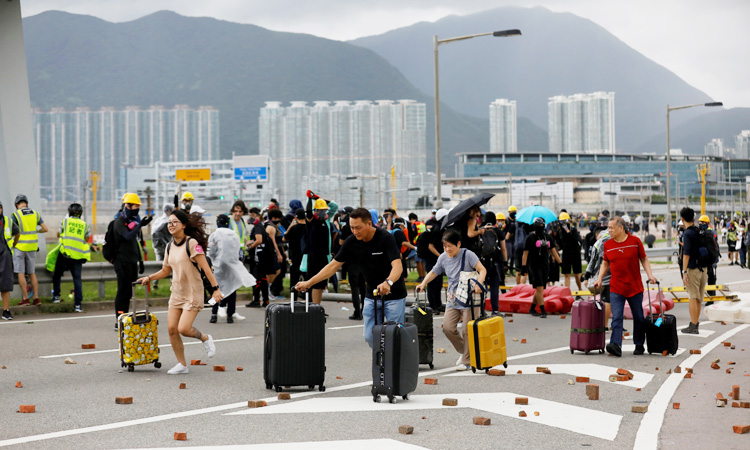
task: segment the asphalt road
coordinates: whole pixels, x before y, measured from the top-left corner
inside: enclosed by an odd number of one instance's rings
[[[217,354],[204,366],[192,366],[188,375],[170,376],[165,373],[176,361],[169,346],[161,348],[162,369],[141,365],[132,374],[120,368],[113,314],[96,313],[26,316],[0,327],[0,397],[0,446],[31,448],[146,448],[231,446],[238,448],[418,448],[441,449],[484,448],[581,448],[613,449],[634,448],[749,448],[750,435],[732,434],[731,425],[750,425],[750,409],[715,407],[716,392],[727,396],[734,384],[740,385],[742,400],[750,399],[750,325],[702,322],[700,336],[679,335],[681,352],[672,358],[655,355],[633,356],[626,345],[623,358],[568,352],[570,318],[551,315],[545,320],[518,313],[505,325],[509,359],[506,377],[455,372],[456,353],[441,332],[442,315],[435,319],[435,347],[445,348],[447,353],[435,353],[435,370],[422,366],[420,383],[409,401],[373,403],[370,394],[371,353],[362,337],[362,323],[348,320],[350,303],[325,302],[329,316],[326,335],[327,392],[290,389],[292,401],[276,401],[276,393],[265,389],[262,373],[263,310],[238,308],[248,319],[234,324],[208,324],[210,311],[201,311],[195,326],[217,339]],[[749,272],[738,267],[720,267],[719,280],[737,293],[750,292]],[[600,400],[588,400],[584,383],[568,384],[578,376],[589,376],[600,388]],[[678,283],[678,270],[656,267],[656,273],[666,287]],[[630,382],[609,383],[606,377],[618,368],[628,369],[636,375]],[[156,309],[162,346],[168,343],[165,309]],[[186,346],[187,359],[206,359],[203,347],[195,341]],[[680,327],[688,325],[688,304],[677,304],[673,311]],[[267,408],[248,409],[247,400],[267,400]],[[491,426],[472,425],[475,415],[491,418]],[[19,405],[35,404],[35,414],[18,414]],[[133,396],[132,405],[115,405],[117,396]],[[442,398],[458,398],[458,407],[441,406]],[[399,425],[413,425],[413,435],[399,435]],[[529,406],[514,405],[515,396],[529,397]],[[630,412],[634,405],[649,405],[647,414]],[[174,432],[187,432],[187,442],[173,440]],[[422,383],[426,376],[439,379],[437,386]],[[552,375],[537,374],[538,366],[551,368]],[[692,379],[683,379],[686,367],[695,368]],[[711,362],[718,357],[721,370],[710,369]],[[683,364],[682,375],[666,373]],[[82,350],[80,345],[94,343],[96,350]],[[212,371],[214,365],[226,365],[226,372]],[[690,355],[688,349],[702,349],[701,355]],[[723,341],[731,341],[737,348],[723,347]],[[70,357],[78,364],[64,364],[65,357]],[[679,410],[672,409],[673,401],[682,403]],[[524,419],[518,416],[520,409],[528,414]],[[23,388],[13,387],[21,380]]]

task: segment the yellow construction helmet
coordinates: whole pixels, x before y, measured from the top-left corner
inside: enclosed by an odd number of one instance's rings
[[[508,212],[517,212],[517,210],[516,206],[512,205],[508,208]]]
[[[568,213],[566,212],[561,212],[559,216],[559,220],[570,220],[570,217]]]
[[[314,209],[318,210],[327,209],[328,209],[328,206],[325,200],[319,198],[315,200],[314,205]]]
[[[187,191],[185,192],[184,192],[181,199],[182,201],[189,200],[194,200],[194,197],[192,193],[188,191]]]
[[[130,204],[141,205],[141,201],[138,195],[134,193],[127,193],[123,196],[122,200],[122,204]]]
[[[701,215],[698,221],[701,222],[710,223],[710,219],[707,215],[703,214],[705,215]]]
[[[502,212],[498,212],[496,215],[496,220],[506,220],[505,216]]]

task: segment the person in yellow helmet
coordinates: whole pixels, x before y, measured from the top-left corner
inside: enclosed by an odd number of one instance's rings
[[[38,233],[46,233],[48,229],[40,214],[28,207],[28,198],[24,195],[19,193],[14,202],[17,209],[13,214],[11,220],[11,232],[14,238],[13,243],[13,257],[14,273],[18,274],[18,278],[22,299],[19,305],[28,305],[26,275],[29,275],[34,296],[33,304],[38,306],[41,302],[38,296],[38,283],[35,271],[35,258],[39,248],[38,241]]]
[[[523,242],[520,243],[516,242],[517,229],[519,225],[515,219],[517,212],[517,208],[512,204],[508,209],[508,214],[506,220],[506,224],[504,229],[507,254],[507,264],[508,274],[511,276],[515,274],[516,284],[522,284],[525,280],[525,279],[518,270],[521,265],[521,261]]]
[[[194,201],[194,197],[192,193],[188,191],[187,191],[182,194],[181,201],[180,209],[184,211],[189,214],[190,213],[193,206]]]
[[[338,212],[338,205],[333,201],[327,201],[308,190],[308,200],[306,208],[306,222],[307,232],[305,250],[307,257],[307,279],[318,273],[331,262],[333,242],[333,227],[331,223],[332,217]],[[324,279],[311,286],[313,303],[321,304],[323,290],[327,287],[328,280]]]
[[[565,287],[570,288],[571,277],[571,273],[573,274],[578,290],[582,290],[581,274],[582,276],[581,245],[582,240],[579,232],[575,226],[574,222],[571,222],[570,216],[566,211],[562,211],[559,216],[559,224],[556,230],[562,251],[562,262],[561,266]]]

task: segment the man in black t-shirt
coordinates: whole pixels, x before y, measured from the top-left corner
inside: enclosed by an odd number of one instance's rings
[[[282,240],[288,244],[289,252],[290,267],[289,271],[290,275],[290,284],[295,285],[301,278],[300,266],[302,259],[303,252],[302,247],[302,240],[306,232],[305,223],[305,211],[300,206],[294,213],[295,217],[290,223],[290,225],[283,237]]]
[[[571,221],[568,212],[562,212],[559,217],[559,225],[557,234],[559,243],[562,250],[562,270],[565,280],[564,285],[569,288],[570,286],[570,277],[572,271],[578,290],[582,289],[581,275],[582,273],[581,248],[581,238],[577,229]]]
[[[364,338],[372,348],[372,329],[375,324],[384,322],[380,317],[385,316],[385,321],[403,323],[405,310],[406,287],[401,276],[403,270],[399,250],[393,237],[388,231],[373,227],[370,212],[363,208],[356,208],[349,217],[349,227],[353,235],[346,239],[335,258],[319,272],[307,280],[296,284],[295,289],[303,292],[320,282],[329,278],[339,270],[345,262],[357,261],[361,265],[366,281],[365,301],[362,313],[365,321]],[[383,297],[384,302],[378,301],[378,315],[375,314],[375,295]]]
[[[546,319],[546,315],[543,298],[543,292],[549,278],[550,262],[549,264],[550,255],[556,262],[561,263],[560,257],[555,249],[555,244],[552,236],[545,232],[546,223],[542,217],[536,217],[532,223],[533,230],[527,237],[523,249],[521,270],[524,274],[528,274],[529,283],[536,289],[529,313]],[[536,304],[540,305],[540,313],[536,311]]]
[[[362,306],[364,303],[366,288],[365,278],[361,266],[358,261],[346,261],[343,266],[342,273],[346,273],[348,278],[351,291],[352,304],[354,309],[353,314],[348,318],[351,320],[363,320],[362,313]],[[347,215],[341,221],[341,231],[339,239],[339,246],[343,245],[347,238],[353,235],[349,223],[349,216],[354,210],[350,207],[343,208]]]
[[[267,234],[264,226],[259,208],[254,207],[249,210],[248,224],[251,228],[249,235],[251,243],[248,247],[248,256],[251,260],[251,269],[256,279],[256,284],[253,289],[253,301],[245,305],[247,307],[261,307],[261,295],[263,300],[262,306],[267,306],[269,301],[269,291],[267,278],[267,274],[272,274],[276,272],[272,259],[275,255],[275,248],[268,248],[273,246]]]

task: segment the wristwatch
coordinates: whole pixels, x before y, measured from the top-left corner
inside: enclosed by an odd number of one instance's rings
[[[387,282],[389,286],[393,286],[393,281],[389,280],[391,279],[386,279],[386,283]]]
[[[218,290],[219,288],[219,286],[211,286],[211,292],[212,294]]]

